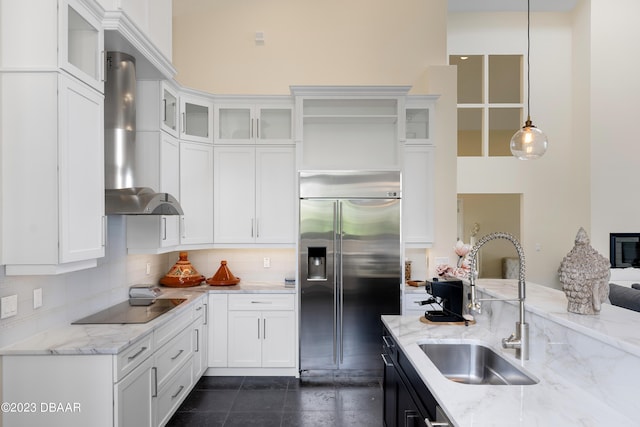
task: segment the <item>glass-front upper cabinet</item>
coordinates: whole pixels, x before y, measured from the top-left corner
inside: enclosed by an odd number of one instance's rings
[[[432,133],[433,133],[432,126],[434,122],[435,104],[438,96],[424,95],[407,96],[405,107],[405,133],[406,143],[411,144],[433,144]]]
[[[188,95],[182,93],[180,97],[180,139],[189,141],[211,143],[213,142],[213,103],[203,97]]]
[[[59,10],[59,43],[58,50],[60,67],[101,92],[104,92],[104,35],[99,17],[95,11],[89,9],[85,3],[77,0],[67,0],[61,2]]]
[[[222,144],[257,144],[261,143],[278,144],[293,144],[293,101],[288,97],[274,99],[264,100],[259,104],[251,103],[240,103],[228,98],[216,104],[215,110],[216,128],[214,142]]]
[[[165,82],[162,83],[161,94],[162,100],[160,116],[162,129],[172,135],[178,138],[178,121],[179,105],[177,91]]]

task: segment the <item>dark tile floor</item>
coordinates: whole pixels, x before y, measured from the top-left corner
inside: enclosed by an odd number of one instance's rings
[[[383,425],[382,418],[383,399],[381,378],[338,378],[315,377],[310,379],[299,379],[291,377],[202,377],[167,425],[171,427],[186,426],[249,426],[272,427],[299,426],[303,427],[314,426],[330,427],[337,426],[359,426],[374,427]]]

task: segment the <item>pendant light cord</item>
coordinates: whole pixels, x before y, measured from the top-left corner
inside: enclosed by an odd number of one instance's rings
[[[531,122],[530,117],[530,0],[527,0],[527,122]]]

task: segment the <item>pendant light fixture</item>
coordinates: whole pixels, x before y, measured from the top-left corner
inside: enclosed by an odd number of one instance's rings
[[[527,0],[527,119],[524,126],[513,135],[510,142],[510,147],[512,155],[522,160],[527,160],[540,158],[546,152],[548,143],[546,135],[539,129],[533,125],[530,116],[530,0]]]

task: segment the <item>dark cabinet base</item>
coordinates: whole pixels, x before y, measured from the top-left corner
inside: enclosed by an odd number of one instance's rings
[[[436,402],[428,388],[420,378],[418,374],[386,328],[383,328],[383,352],[382,357],[384,365],[383,391],[384,395],[384,421],[386,427],[417,427],[428,426],[426,419],[436,420]]]

